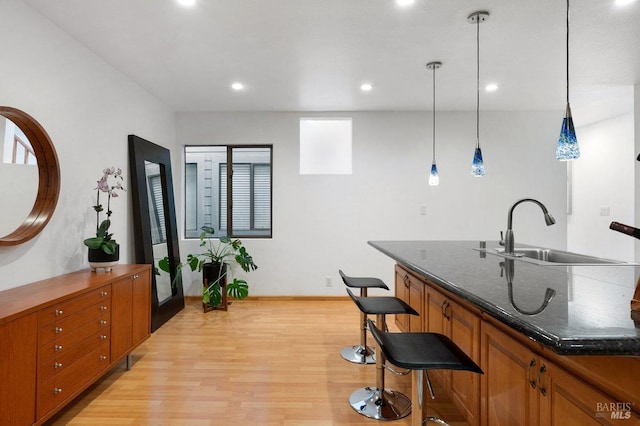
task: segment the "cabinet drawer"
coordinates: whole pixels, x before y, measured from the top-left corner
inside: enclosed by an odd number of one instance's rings
[[[54,354],[46,359],[40,358],[38,374],[39,382],[45,382],[50,379],[55,375],[60,374],[70,368],[74,368],[75,363],[82,359],[86,355],[102,345],[110,345],[110,340],[108,332],[108,328],[105,328],[98,333],[91,333],[84,340],[70,344],[58,345],[57,341],[51,343],[49,347],[53,347],[55,343],[60,349],[46,352]]]
[[[111,295],[111,289],[110,285],[107,285],[80,296],[59,303],[44,309],[39,312],[39,325],[41,326],[63,319],[88,306],[107,301],[110,303]]]
[[[87,339],[92,338],[96,339],[94,347],[98,345],[98,341],[110,340],[110,334],[109,315],[107,314],[92,321],[84,326],[70,332],[62,334],[57,338],[51,341],[41,344],[39,348],[39,359],[41,363],[62,356],[71,351],[76,352],[75,346]],[[76,359],[80,357],[76,355]]]
[[[108,368],[110,364],[109,347],[109,343],[104,343],[77,361],[69,368],[59,374],[54,375],[50,380],[42,383],[38,386],[37,406],[37,417],[41,418],[52,410],[72,397],[74,394],[85,386],[91,383],[91,379]]]
[[[72,333],[77,329],[85,327],[90,324],[97,323],[103,323],[103,325],[109,325],[110,321],[110,301],[105,300],[100,303],[89,306],[59,320],[43,325],[40,329],[40,342],[44,344],[52,342]]]

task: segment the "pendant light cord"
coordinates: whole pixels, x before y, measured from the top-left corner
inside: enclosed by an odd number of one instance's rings
[[[480,92],[479,88],[480,70],[479,58],[480,54],[479,39],[479,32],[480,16],[478,15],[476,19],[477,31],[477,78],[476,83],[477,81],[477,91],[476,114],[476,148],[479,148],[479,106]]]
[[[567,0],[567,4],[566,25],[566,90],[567,104],[569,104],[569,17],[570,13],[569,4],[569,0]]]
[[[432,149],[433,155],[433,162],[435,165],[436,159],[436,117],[436,76],[435,78],[436,71],[436,67],[434,64],[433,71],[433,108],[432,106],[433,114],[433,145]]]

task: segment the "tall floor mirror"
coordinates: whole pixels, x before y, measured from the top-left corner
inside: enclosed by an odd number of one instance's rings
[[[133,203],[133,214],[136,263],[151,264],[153,272],[152,285],[152,331],[156,330],[177,313],[185,307],[181,274],[177,266],[180,261],[170,157],[170,151],[165,148],[134,135],[129,135],[129,151],[132,182],[131,188]],[[169,261],[169,274],[158,267],[159,261],[166,257]]]

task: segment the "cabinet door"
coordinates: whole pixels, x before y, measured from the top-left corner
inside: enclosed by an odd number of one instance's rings
[[[0,425],[20,425],[33,424],[35,420],[36,389],[37,319],[36,314],[29,314],[0,326]]]
[[[449,307],[445,311],[445,317],[450,323],[449,336],[475,363],[480,364],[480,317],[453,301],[449,301]],[[462,411],[470,425],[475,426],[480,425],[480,375],[475,373],[460,371],[451,371],[448,378],[450,391],[453,400]]]
[[[112,362],[117,362],[117,360],[127,354],[131,348],[133,343],[132,330],[133,319],[132,315],[133,309],[133,304],[132,277],[127,277],[112,283],[112,310],[111,351],[111,358]]]
[[[395,267],[395,296],[409,304],[409,274],[403,269],[397,265]],[[403,315],[395,315],[396,319],[396,324],[401,331],[409,331],[409,319],[407,315],[401,314]]]
[[[146,339],[150,335],[151,327],[151,283],[150,270],[143,273],[139,274],[133,276],[132,287],[132,322],[132,343],[134,347]]]
[[[112,320],[111,355],[112,363],[116,361],[127,354],[150,335],[150,309],[151,303],[150,272],[146,271],[117,281],[112,284]]]
[[[409,325],[409,332],[420,332],[424,331],[424,296],[425,286],[424,282],[411,275],[408,275],[409,279],[409,305],[420,315],[408,315]]]
[[[540,365],[540,360],[534,353],[488,323],[482,321],[481,346],[481,367],[485,374],[481,376],[481,405],[482,409],[481,424],[487,426],[504,426],[537,425],[539,417],[537,373]]]
[[[446,307],[446,298],[442,293],[427,285],[425,299],[425,331],[447,335],[448,337],[450,324],[444,315],[444,310]],[[434,370],[429,372],[429,376],[435,381],[439,383],[448,393],[449,389],[449,373],[445,370]]]
[[[541,425],[562,426],[619,425],[640,425],[640,417],[631,411],[633,405],[631,402],[617,401],[593,388],[552,363],[542,359],[539,371],[540,375],[540,381],[539,385],[541,421]]]

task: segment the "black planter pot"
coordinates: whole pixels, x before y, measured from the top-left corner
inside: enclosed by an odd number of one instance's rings
[[[113,266],[118,263],[119,259],[119,245],[116,245],[116,249],[113,254],[109,254],[105,253],[102,249],[93,249],[89,248],[88,253],[88,258],[90,266],[94,270],[102,267],[106,271],[110,271]]]
[[[209,303],[203,303],[203,308],[204,312],[215,309],[227,310],[226,276],[227,268],[227,264],[216,262],[211,262],[203,264],[202,275],[202,280],[205,291],[213,282],[214,284],[217,280],[220,285],[220,290],[221,302],[218,306],[213,306]]]

